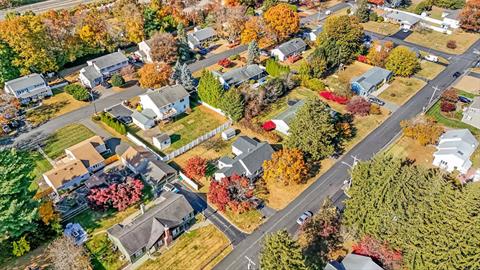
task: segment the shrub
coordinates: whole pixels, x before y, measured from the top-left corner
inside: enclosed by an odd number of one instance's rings
[[[316,78],[310,78],[312,79],[307,79],[302,81],[303,86],[312,90],[317,91],[324,91],[325,89],[325,84],[320,79]]]
[[[446,47],[450,49],[454,49],[457,48],[457,45],[455,40],[449,40],[446,45]]]
[[[203,158],[198,156],[195,156],[187,160],[187,163],[184,170],[186,175],[190,178],[197,180],[202,177],[206,176],[207,164],[207,160]]]
[[[90,95],[87,89],[84,87],[78,84],[71,84],[64,87],[64,91],[69,94],[75,99],[81,101],[85,101],[89,99]]]
[[[125,125],[123,123],[109,115],[105,113],[102,113],[100,116],[100,120],[108,126],[110,127],[122,135],[124,135],[127,133],[127,129]]]
[[[124,79],[121,75],[117,74],[114,74],[111,78],[111,82],[112,86],[117,87],[119,87],[125,84],[125,80]]]
[[[357,115],[364,116],[369,114],[371,105],[366,99],[362,97],[356,96],[357,97],[353,97],[348,103],[347,106],[347,110],[351,113],[355,115]]]
[[[378,22],[384,22],[384,17],[380,16],[378,16],[377,21]]]
[[[339,104],[347,104],[348,100],[348,98],[346,97],[335,95],[336,94],[330,91],[323,91],[319,93],[320,96],[328,100],[334,101],[335,102]]]
[[[144,185],[140,180],[129,178],[127,181],[121,184],[111,184],[107,187],[95,188],[91,189],[89,194],[87,197],[91,205],[94,207],[101,209],[115,208],[119,211],[123,211],[129,206],[141,200],[142,192]]]
[[[273,59],[269,59],[266,63],[266,70],[268,74],[274,77],[278,77],[284,74],[286,74],[290,72],[290,68],[287,66],[283,66]]]
[[[448,102],[456,104],[458,100],[458,92],[456,89],[452,88],[450,88],[443,93],[441,97],[442,100]]]
[[[456,110],[456,106],[455,104],[448,101],[442,100],[441,103],[441,111],[444,112],[451,112]]]
[[[370,112],[368,112],[372,115],[379,115],[381,114],[381,110],[379,105],[375,104],[371,104],[370,108]]]

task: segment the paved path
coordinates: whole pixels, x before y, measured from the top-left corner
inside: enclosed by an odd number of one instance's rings
[[[32,11],[37,14],[45,12],[49,10],[53,10],[66,9],[72,8],[81,4],[87,4],[93,2],[100,1],[98,0],[47,0],[49,1],[44,1],[32,4],[9,9],[0,11],[0,19],[4,19],[7,13],[16,11],[22,13],[28,11]]]

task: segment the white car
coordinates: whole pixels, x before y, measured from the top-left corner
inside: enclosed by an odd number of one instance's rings
[[[438,62],[438,57],[434,55],[430,54],[426,56],[425,59],[432,62]]]
[[[326,10],[325,13],[326,15],[330,15],[332,13],[331,10]]]
[[[309,219],[313,216],[313,213],[311,211],[307,211],[305,212],[296,220],[297,224],[302,225]]]

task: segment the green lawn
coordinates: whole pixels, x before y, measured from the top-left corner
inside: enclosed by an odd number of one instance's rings
[[[454,128],[464,129],[468,129],[475,135],[480,135],[480,130],[474,127],[460,121],[460,120],[453,118],[447,117],[443,114],[442,113],[440,109],[440,101],[437,101],[427,113],[427,115],[431,116],[436,119],[437,122],[447,127]]]
[[[31,154],[32,159],[34,160],[35,166],[34,172],[33,172],[35,176],[35,179],[42,177],[42,174],[52,169],[53,168],[51,164],[48,161],[48,160],[43,157],[40,153],[36,151],[32,151]]]
[[[47,139],[45,147],[43,149],[48,156],[53,159],[60,157],[64,153],[64,149],[81,142],[95,135],[96,134],[83,125],[79,124],[72,124],[62,128],[58,130]]]
[[[89,251],[91,255],[91,260],[93,269],[112,270],[117,270],[122,268],[127,262],[120,259],[121,254],[118,250],[114,251],[113,246],[106,233],[102,233],[96,235],[92,237],[87,241],[85,246]]]

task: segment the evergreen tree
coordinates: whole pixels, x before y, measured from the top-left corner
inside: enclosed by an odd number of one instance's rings
[[[194,54],[190,49],[186,41],[179,40],[178,45],[178,58],[181,62],[185,62],[188,61],[194,57]]]
[[[29,154],[26,152],[11,149],[9,150],[0,150],[0,235],[7,238],[18,238],[26,232],[33,231],[36,226],[34,222],[38,217],[38,203],[33,198],[35,192],[30,190],[29,188],[33,180],[33,176],[34,164]]]
[[[358,17],[361,22],[364,23],[369,21],[370,14],[370,10],[368,6],[368,1],[366,0],[360,0],[357,6],[358,6],[356,12],[355,11],[355,16]]]
[[[304,270],[308,269],[305,264],[305,260],[300,247],[296,241],[284,229],[275,233],[266,236],[263,245],[263,249],[261,253],[260,261],[261,269],[266,270]]]
[[[3,85],[7,81],[14,79],[20,76],[20,70],[12,64],[14,59],[15,59],[15,54],[13,50],[3,41],[0,40],[0,85]]]
[[[175,64],[172,69],[171,78],[172,81],[179,84],[182,71],[182,66],[179,61],[178,58]]]
[[[186,63],[184,63],[180,71],[180,84],[182,84],[187,91],[190,92],[195,90],[195,86],[194,79],[191,72]]]
[[[256,63],[257,60],[260,55],[259,48],[257,42],[254,40],[249,43],[248,48],[247,60],[247,64],[252,64]]]
[[[214,107],[218,108],[221,100],[222,95],[224,91],[219,81],[210,71],[204,70],[200,79],[198,87],[198,95],[202,101]]]
[[[186,42],[186,36],[185,29],[183,23],[180,22],[177,26],[177,30],[176,28],[177,34],[177,39],[182,42]]]
[[[243,118],[244,110],[244,102],[243,97],[239,91],[235,89],[231,89],[229,90],[223,94],[220,104],[220,109],[228,116],[234,121],[236,122]]]

